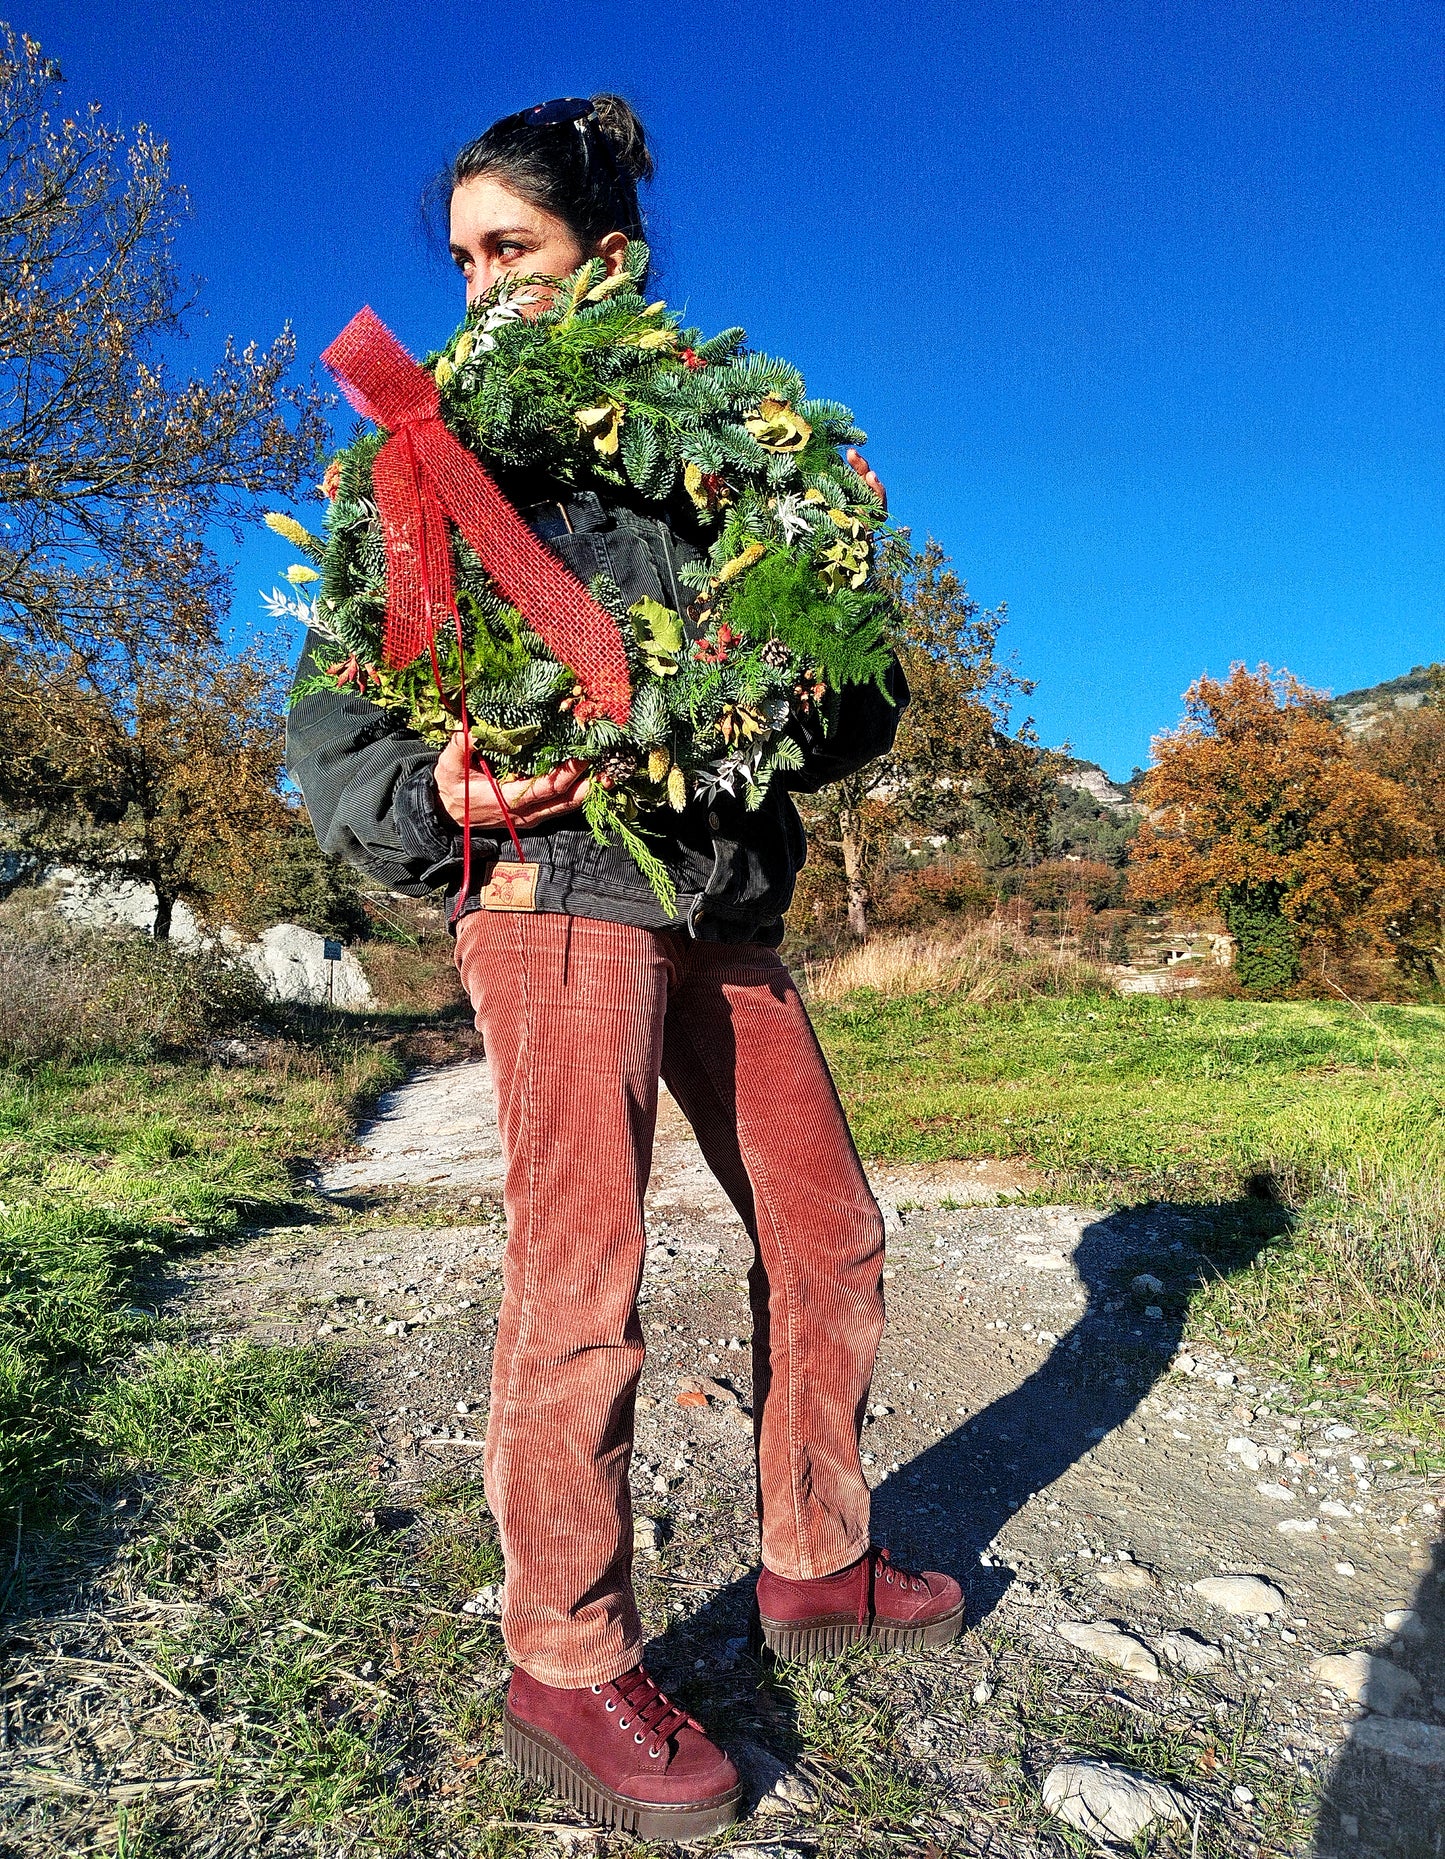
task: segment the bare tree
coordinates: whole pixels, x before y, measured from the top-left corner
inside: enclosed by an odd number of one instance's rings
[[[218,527],[238,537],[265,497],[293,494],[320,462],[325,401],[313,385],[285,386],[295,353],[289,326],[267,349],[228,342],[221,362],[205,380],[174,373],[171,357],[195,298],[176,273],[172,241],[187,200],[170,178],[166,146],[142,126],[130,134],[105,124],[98,105],[63,115],[61,72],[33,40],[0,26],[0,638],[10,693],[0,712],[0,803],[16,817],[11,830],[88,842],[91,860],[149,876],[162,896],[160,934],[169,918],[166,885],[189,861],[156,855],[160,820],[185,812],[184,793],[195,789],[186,755],[210,739],[197,707],[246,705],[245,730],[275,737],[255,707],[271,700],[268,668],[232,661],[219,634],[230,586],[208,543]],[[250,758],[213,765],[204,811],[214,843],[233,843],[256,812]],[[159,754],[168,714],[175,717],[177,754]]]

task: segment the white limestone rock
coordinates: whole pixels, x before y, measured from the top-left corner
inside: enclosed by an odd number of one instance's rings
[[[1158,1585],[1153,1575],[1148,1569],[1130,1561],[1119,1565],[1097,1570],[1094,1578],[1100,1586],[1117,1593],[1145,1593],[1153,1591]]]
[[[1352,1702],[1363,1704],[1381,1716],[1392,1717],[1402,1703],[1420,1696],[1421,1688],[1414,1676],[1386,1658],[1361,1650],[1345,1654],[1324,1656],[1313,1661],[1312,1671],[1317,1680],[1342,1694]]]
[[[1189,1823],[1188,1801],[1178,1790],[1134,1772],[1104,1762],[1079,1760],[1055,1764],[1045,1779],[1042,1791],[1043,1805],[1070,1826],[1092,1838],[1113,1842],[1130,1842],[1161,1821]]]
[[[1064,1620],[1056,1629],[1059,1635],[1069,1643],[1103,1662],[1150,1683],[1159,1682],[1160,1672],[1156,1658],[1141,1641],[1117,1628]]]
[[[331,1005],[345,1009],[364,1009],[374,1004],[374,997],[363,967],[352,949],[342,948],[339,961],[329,962],[325,959],[326,939],[296,924],[276,924],[264,931],[258,942],[233,949],[234,957],[253,970],[270,1000],[310,1005]]]
[[[1205,1673],[1222,1663],[1224,1655],[1220,1647],[1187,1630],[1173,1630],[1162,1635],[1158,1643],[1160,1650],[1167,1661],[1194,1675]]]
[[[1211,1605],[1229,1614],[1239,1616],[1271,1616],[1285,1611],[1286,1600],[1278,1588],[1261,1578],[1250,1576],[1221,1576],[1201,1579],[1193,1584],[1193,1590]]]
[[[658,1554],[666,1539],[666,1527],[662,1520],[655,1516],[643,1514],[635,1516],[633,1524],[634,1547],[637,1552],[653,1556]]]
[[[1369,1716],[1356,1723],[1350,1733],[1349,1746],[1352,1750],[1363,1749],[1383,1755],[1400,1768],[1430,1777],[1437,1788],[1445,1790],[1445,1728],[1409,1720],[1396,1720],[1383,1716]]]
[[[1414,1608],[1401,1608],[1387,1611],[1383,1617],[1383,1624],[1386,1630],[1402,1642],[1409,1644],[1420,1644],[1427,1636],[1427,1628],[1419,1613]]]

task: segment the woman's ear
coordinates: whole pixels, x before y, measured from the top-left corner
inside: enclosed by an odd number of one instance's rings
[[[626,254],[629,241],[626,234],[616,231],[607,235],[597,243],[596,254],[603,259],[606,267],[606,273],[609,277],[618,275],[624,268]]]

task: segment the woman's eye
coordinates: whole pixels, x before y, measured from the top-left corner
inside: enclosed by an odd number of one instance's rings
[[[509,263],[524,253],[525,247],[518,242],[512,241],[502,241],[498,247],[498,255]]]

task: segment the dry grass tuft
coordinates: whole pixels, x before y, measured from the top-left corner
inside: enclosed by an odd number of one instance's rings
[[[0,923],[0,1063],[79,1060],[96,1057],[147,1059],[160,1052],[196,1049],[215,1033],[248,1024],[265,1008],[261,989],[251,973],[217,953],[178,950],[132,931],[100,932],[73,928],[39,912],[26,915],[10,912]]]
[[[1218,1282],[1197,1303],[1197,1317],[1214,1332],[1248,1335],[1255,1350],[1266,1352],[1318,1387],[1321,1380],[1382,1399],[1394,1424],[1437,1437],[1445,1428],[1445,1189],[1433,1173],[1411,1176],[1370,1162],[1325,1170],[1301,1211],[1299,1226],[1289,1242],[1264,1252],[1251,1270]]]
[[[805,974],[810,998],[830,1003],[862,989],[886,996],[946,991],[957,1000],[980,1003],[1038,996],[1109,991],[1102,969],[1050,939],[1027,936],[997,916],[952,935],[907,934],[874,938],[842,955],[806,967]]]

